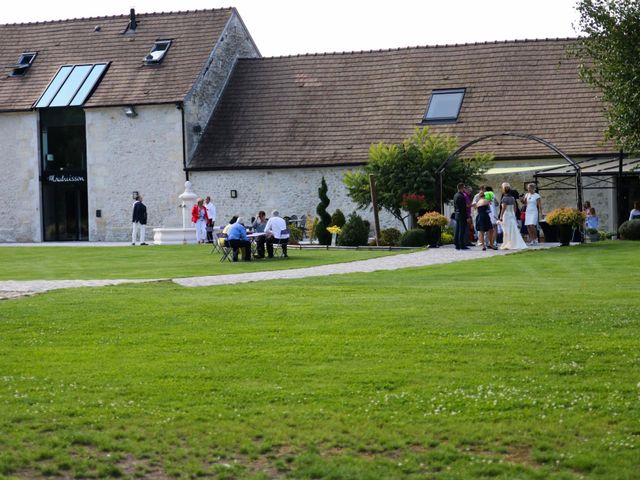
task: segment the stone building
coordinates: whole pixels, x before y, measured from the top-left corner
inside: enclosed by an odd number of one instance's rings
[[[332,210],[339,208],[348,214],[355,209],[340,180],[346,170],[360,168],[367,160],[369,145],[378,142],[400,142],[420,126],[457,136],[461,145],[483,135],[508,131],[532,134],[551,142],[575,160],[593,162],[616,158],[620,153],[602,140],[606,122],[598,95],[577,78],[577,61],[565,53],[572,39],[521,41],[410,48],[393,50],[262,58],[235,8],[189,12],[146,14],[0,26],[0,56],[6,72],[0,79],[0,169],[3,173],[3,187],[0,191],[0,241],[119,240],[129,239],[132,191],[143,193],[149,212],[149,227],[177,226],[179,215],[177,198],[189,178],[196,193],[213,195],[221,221],[237,213],[249,218],[259,209],[277,208],[287,215],[314,214],[321,176],[327,179]],[[471,149],[494,152],[497,160],[487,177],[495,186],[504,179],[519,187],[546,168],[563,165],[556,153],[536,143],[501,136],[476,145]],[[613,228],[640,190],[628,159],[621,165],[628,175],[623,186],[611,173],[614,188],[599,188],[584,193],[594,203],[608,230]],[[546,206],[575,205],[573,190],[542,190]],[[381,216],[383,227],[394,225],[391,216]]]

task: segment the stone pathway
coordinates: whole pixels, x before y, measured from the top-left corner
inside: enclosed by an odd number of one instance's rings
[[[437,249],[431,249],[412,253],[400,254],[365,260],[305,268],[210,276],[171,279],[177,284],[187,287],[197,287],[233,284],[280,279],[292,279],[333,275],[362,272],[368,272],[418,267],[462,261],[515,253],[519,251],[497,251],[489,250],[485,252],[476,247],[465,251],[457,251],[451,246],[447,246]],[[64,288],[96,287],[129,283],[139,283],[159,281],[163,279],[114,279],[110,280],[40,280],[18,281],[0,281],[0,299],[14,298]],[[530,247],[530,250],[536,250],[552,248],[560,245],[546,243],[536,247]]]

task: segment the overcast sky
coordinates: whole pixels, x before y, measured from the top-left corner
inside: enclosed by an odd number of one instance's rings
[[[3,3],[0,12],[0,23],[10,23],[127,14],[132,6],[139,13],[227,7],[235,5],[263,55],[267,56],[325,52],[395,48],[399,47],[534,38],[574,37],[578,34],[573,27],[578,17],[575,8],[576,0],[337,0],[140,0],[76,1],[10,0]]]

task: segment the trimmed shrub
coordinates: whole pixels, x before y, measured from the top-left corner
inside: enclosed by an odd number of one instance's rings
[[[400,241],[401,233],[398,229],[394,228],[389,228],[381,230],[380,235],[380,244],[383,246],[398,246]]]
[[[425,230],[421,228],[417,228],[405,231],[400,238],[400,245],[404,247],[421,247],[427,245],[427,234]]]
[[[337,226],[341,228],[345,225],[346,221],[345,215],[343,213],[340,209],[336,209],[336,211],[332,214],[331,219],[331,225],[333,226]]]
[[[293,224],[289,224],[288,227],[290,234],[289,244],[294,245],[298,245],[303,236],[303,232],[302,229],[297,226]]]
[[[621,239],[628,240],[640,240],[640,220],[630,220],[624,222],[619,228],[618,233]]]
[[[320,202],[317,206],[316,211],[319,217],[319,220],[315,231],[319,244],[326,245],[330,245],[332,236],[326,229],[331,223],[331,215],[327,212],[327,208],[330,204],[330,200],[327,195],[328,188],[324,176],[322,176],[321,185],[318,191]]]
[[[363,246],[368,244],[369,228],[368,222],[366,222],[358,215],[355,212],[350,214],[345,224],[342,228],[342,232],[338,237],[338,245],[343,246]]]

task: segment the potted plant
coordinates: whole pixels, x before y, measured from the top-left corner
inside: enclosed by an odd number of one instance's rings
[[[327,227],[326,230],[332,235],[331,240],[331,246],[336,246],[336,244],[337,236],[342,233],[342,229],[338,226],[334,225],[334,226]]]
[[[561,246],[568,246],[572,237],[573,229],[582,226],[586,219],[585,213],[573,208],[558,208],[553,210],[546,215],[546,222],[550,225],[558,225],[559,238]]]
[[[601,237],[600,233],[597,229],[593,228],[587,228],[585,232],[585,237],[588,242],[595,242],[600,241]]]
[[[418,224],[426,230],[427,234],[427,239],[429,247],[433,248],[437,248],[440,243],[441,229],[448,225],[448,218],[438,212],[432,211],[426,213],[418,218]]]

